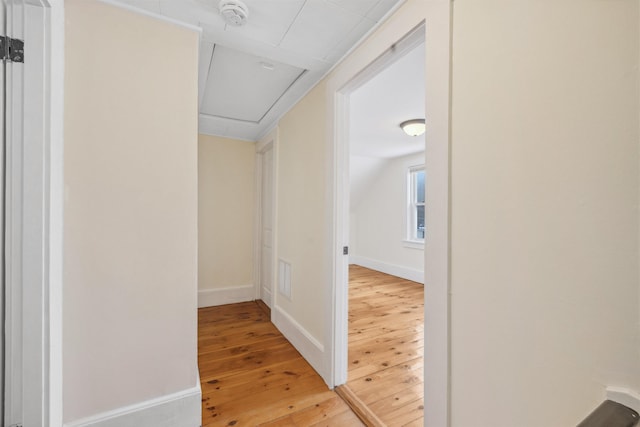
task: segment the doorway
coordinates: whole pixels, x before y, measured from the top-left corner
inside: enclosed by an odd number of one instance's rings
[[[420,43],[392,58],[391,63],[349,94],[349,165],[349,283],[348,377],[345,387],[367,407],[367,417],[391,425],[401,421],[406,424],[422,424],[423,410],[424,238],[424,158],[425,142],[424,135],[408,135],[400,126],[405,120],[424,120],[425,64],[424,43]]]
[[[424,22],[415,28],[385,51],[374,61],[357,73],[336,92],[336,128],[338,129],[336,141],[336,184],[335,188],[336,220],[336,241],[345,243],[345,247],[348,248],[350,237],[349,221],[350,217],[350,192],[349,161],[351,153],[349,139],[350,120],[349,101],[350,95],[363,85],[413,49],[425,43],[425,31]],[[348,357],[348,301],[349,259],[348,250],[341,252],[336,252],[335,257],[335,325],[334,348],[334,384],[339,385],[347,383]]]
[[[348,97],[353,90],[389,64],[389,58],[408,48],[413,43],[425,42],[425,109],[428,122],[425,150],[425,168],[428,178],[426,184],[425,216],[430,228],[425,246],[424,282],[425,317],[424,325],[425,347],[424,382],[425,405],[430,408],[425,414],[425,425],[449,425],[450,379],[450,175],[450,125],[451,3],[446,1],[429,3],[411,13],[398,15],[398,19],[387,27],[388,31],[376,39],[369,39],[363,49],[328,82],[328,91],[335,97],[329,107],[329,128],[333,133],[331,148],[332,158],[330,164],[333,220],[332,225],[332,282],[330,322],[327,326],[327,333],[331,337],[330,360],[331,385],[345,384],[347,379],[348,271],[349,260],[343,249],[349,245],[348,191],[344,190],[348,183]],[[418,22],[423,16],[426,21]]]
[[[258,142],[256,146],[256,196],[257,201],[256,224],[257,236],[254,273],[257,285],[256,294],[256,299],[262,300],[269,308],[273,308],[276,293],[273,288],[275,267],[275,207],[275,155],[277,136],[277,131],[274,131]]]

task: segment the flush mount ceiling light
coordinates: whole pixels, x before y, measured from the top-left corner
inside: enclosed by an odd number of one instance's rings
[[[424,134],[425,130],[425,119],[411,119],[413,120],[408,120],[401,123],[400,122],[400,126],[407,135],[412,136],[418,136]]]
[[[245,24],[248,18],[248,8],[242,1],[238,0],[221,0],[218,7],[221,15],[226,23],[235,26],[241,26]]]

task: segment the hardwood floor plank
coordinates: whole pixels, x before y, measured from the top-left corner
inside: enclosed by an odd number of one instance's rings
[[[352,363],[349,370],[349,377],[356,381],[364,377],[373,375],[373,374],[384,371],[391,368],[405,365],[412,360],[417,359],[423,360],[423,349],[419,348],[414,351],[413,349],[403,351],[397,351],[393,350],[380,353],[369,359],[364,359],[362,362],[356,358],[354,361],[359,363]]]
[[[255,370],[249,372],[250,375],[242,374],[238,376],[227,377],[220,380],[215,379],[205,382],[202,391],[203,399],[210,399],[218,405],[222,403],[235,399],[239,396],[246,395],[257,395],[264,391],[274,390],[293,381],[298,381],[307,377],[311,377],[316,376],[315,372],[311,372],[307,370],[298,371],[289,363],[285,363],[279,368],[270,367],[270,369],[257,371]],[[303,359],[299,359],[303,363],[307,363]]]
[[[366,357],[380,353],[380,347],[391,350],[402,349],[410,349],[418,347],[423,347],[423,339],[422,334],[417,334],[410,332],[404,332],[389,334],[384,334],[374,338],[368,338],[352,342],[349,347],[349,358],[360,357]]]
[[[350,387],[356,391],[360,389],[369,388],[378,382],[395,378],[399,380],[406,374],[419,377],[423,374],[423,361],[422,357],[415,357],[415,358],[402,363],[379,370],[369,375],[354,378],[350,378]]]
[[[334,395],[319,378],[306,377],[297,381],[293,381],[252,395],[243,394],[242,396],[219,404],[213,399],[205,403],[203,418],[205,417],[205,412],[210,412],[211,419],[226,425],[235,421],[234,425],[254,426],[292,413]],[[203,424],[207,422],[203,419]]]
[[[228,335],[216,335],[206,330],[201,330],[201,334],[207,337],[198,340],[198,353],[208,353],[211,349],[218,350],[236,346],[238,342],[238,338],[242,336],[243,343],[248,344],[259,342],[280,336],[279,332],[273,327],[251,325],[243,329],[239,329]]]
[[[368,427],[386,427],[386,425],[356,394],[345,384],[336,388],[336,393],[344,400],[363,423]]]
[[[401,427],[412,421],[423,417],[423,412],[424,408],[423,403],[423,399],[418,399],[387,413],[388,420],[387,425],[389,427]]]
[[[352,411],[348,410],[323,421],[309,425],[311,427],[364,427],[364,425],[356,415]],[[306,425],[298,425],[301,427],[306,427]]]
[[[203,399],[203,427],[228,426],[308,427],[313,426],[362,427],[363,423],[334,392],[329,390],[317,374],[270,322],[269,315],[262,303],[250,302],[200,309],[198,313],[199,324],[198,353]],[[423,289],[422,285],[359,267],[351,268],[350,283],[349,344],[349,385],[360,399],[388,426],[419,426],[423,421],[422,351],[423,347]]]
[[[284,343],[273,347],[269,349],[261,350],[230,358],[226,358],[221,360],[203,360],[199,365],[201,378],[208,380],[214,377],[223,377],[233,375],[251,369],[260,369],[264,366],[270,365],[299,357],[299,353],[288,343]]]
[[[413,425],[423,419],[423,371],[424,289],[423,285],[358,266],[352,265],[350,269],[349,292],[349,367],[347,384],[354,394],[388,426]]]
[[[292,419],[290,415],[288,416],[282,417],[274,421],[270,421],[265,423],[260,424],[256,427],[297,427],[297,425]]]
[[[282,336],[272,336],[274,337],[265,338],[258,341],[251,341],[241,345],[230,345],[219,349],[211,345],[204,347],[199,351],[199,355],[209,354],[209,357],[219,360],[238,357],[258,352],[265,348],[271,348],[285,345],[289,342]]]
[[[338,416],[340,416],[346,412],[353,414],[351,410],[343,400],[343,399],[336,395],[330,399],[303,410],[291,415],[292,420],[299,426],[308,426],[318,422],[319,418],[323,422],[331,420]],[[363,425],[359,423],[352,423],[352,425]]]
[[[424,425],[424,417],[421,417],[408,423],[403,425],[403,427],[423,427]]]
[[[423,329],[409,327],[405,328],[397,327],[383,327],[377,325],[367,328],[353,328],[349,335],[349,343],[355,343],[362,340],[370,340],[374,336],[384,337],[387,336],[394,336],[398,334],[402,334],[423,336]]]
[[[356,360],[364,361],[375,360],[380,360],[394,355],[397,356],[410,353],[422,355],[423,341],[421,336],[417,336],[414,334],[405,335],[401,333],[383,338],[368,339],[355,342],[349,347],[349,360],[351,368],[355,368]]]
[[[350,409],[344,401],[339,396],[334,396],[329,399],[311,406],[280,419],[260,425],[260,427],[287,427],[291,426],[304,427],[314,425],[322,425],[323,423],[334,426],[345,425],[362,426],[362,422],[350,420],[348,424],[334,424],[338,420],[343,419],[345,413],[351,413]]]
[[[269,319],[265,317],[259,318],[255,318],[248,321],[244,319],[231,319],[227,322],[207,325],[200,328],[203,334],[203,338],[198,341],[205,342],[213,338],[223,338],[229,336],[236,337],[243,333],[248,337],[255,336],[256,332],[265,333],[277,333],[277,329],[268,323]]]
[[[396,393],[388,395],[377,401],[369,404],[371,410],[376,413],[389,413],[398,408],[423,397],[424,388],[422,384],[417,384],[403,389]]]
[[[262,300],[261,301],[260,299],[255,301],[258,305],[259,307],[265,314],[269,320],[271,317],[271,310],[267,304]]]
[[[414,375],[411,373],[406,373],[396,378],[391,377],[376,383],[372,380],[369,387],[365,387],[353,390],[368,406],[380,400],[388,397],[396,393],[409,393],[413,386],[422,386],[422,380],[418,375]],[[377,414],[384,419],[386,414]],[[371,379],[371,377],[367,377],[364,381]]]
[[[202,391],[203,427],[226,426],[254,426],[259,425],[289,427],[318,425],[345,426],[363,426],[343,401],[333,391],[329,390],[323,380],[271,323],[264,307],[254,302],[199,309],[198,359]]]

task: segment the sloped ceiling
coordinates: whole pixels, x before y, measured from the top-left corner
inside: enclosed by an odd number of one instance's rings
[[[349,134],[351,155],[381,158],[394,158],[424,151],[424,136],[415,137],[406,135],[399,126],[402,121],[425,118],[425,47],[423,43],[418,45],[352,93],[349,100],[350,112]]]
[[[202,133],[256,141],[341,58],[394,8],[406,0],[243,0],[249,11],[247,23],[240,27],[228,26],[220,16],[218,8],[219,0],[117,0],[117,2],[202,28],[203,32],[200,44],[199,85],[199,126]]]
[[[378,176],[395,158],[425,152],[425,135],[417,137],[407,136],[398,125],[403,121],[418,118],[425,118],[425,47],[423,42],[414,48],[353,92],[349,98],[350,112],[349,133],[350,165],[350,208],[353,212]]]

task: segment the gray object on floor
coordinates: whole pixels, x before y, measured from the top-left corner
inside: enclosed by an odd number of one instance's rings
[[[614,402],[610,400],[606,400],[593,411],[585,420],[580,423],[577,427],[632,427],[637,426],[640,419],[640,417],[638,413],[632,409],[619,403]]]

